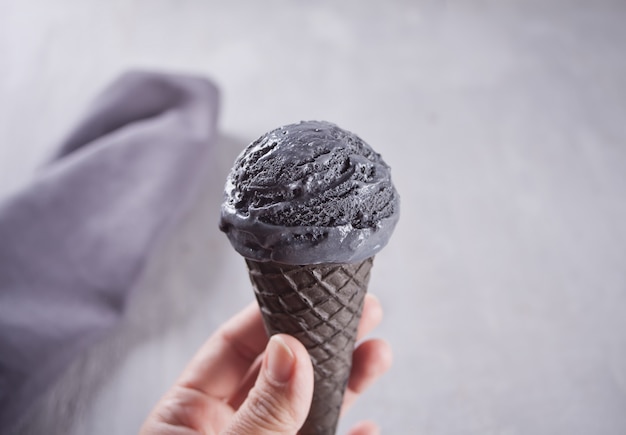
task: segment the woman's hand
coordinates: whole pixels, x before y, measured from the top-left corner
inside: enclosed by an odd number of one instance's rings
[[[202,347],[189,364],[175,384],[156,405],[141,429],[140,435],[259,434],[296,434],[307,416],[311,403],[313,388],[313,368],[307,352],[303,345],[293,337],[283,334],[275,335],[268,341],[259,310],[255,302],[226,322]],[[384,340],[370,339],[360,343],[354,351],[352,368],[346,392],[342,411],[348,408],[367,387],[391,366],[391,349]],[[382,319],[382,309],[377,299],[368,294],[365,301],[357,339],[369,333]],[[350,435],[367,435],[379,433],[377,426],[371,422],[361,422],[350,431]]]

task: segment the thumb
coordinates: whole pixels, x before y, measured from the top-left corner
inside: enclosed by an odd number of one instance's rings
[[[260,372],[255,385],[251,390],[247,398],[235,414],[229,426],[223,433],[228,434],[241,434],[245,433],[261,435],[279,434],[292,435],[296,434],[303,424],[310,409],[313,391],[313,370],[310,358],[304,346],[296,339],[287,335],[282,334],[272,336],[268,343]]]

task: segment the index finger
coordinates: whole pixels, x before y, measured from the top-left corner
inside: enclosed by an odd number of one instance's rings
[[[231,399],[238,391],[250,368],[256,359],[265,349],[268,339],[257,303],[253,302],[229,320],[212,335],[203,345],[193,358],[179,379],[178,384],[184,387],[191,388],[218,399]],[[362,315],[359,326],[359,338],[366,334],[378,324],[382,317],[382,309],[378,300],[368,293],[365,299]]]
[[[201,391],[209,396],[219,399],[228,399],[235,393],[250,367],[259,354],[263,353],[268,341],[268,337],[265,331],[260,311],[255,301],[249,305],[229,320],[212,335],[203,345],[193,358],[179,379],[179,385]]]

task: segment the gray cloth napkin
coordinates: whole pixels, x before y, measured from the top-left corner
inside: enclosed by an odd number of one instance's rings
[[[215,139],[219,92],[211,82],[200,78],[140,72],[126,73],[105,90],[48,164],[43,167],[29,186],[0,203],[0,432],[16,422],[34,400],[46,391],[63,369],[88,346],[105,335],[121,317],[133,287],[141,274],[150,252],[190,203],[200,184],[208,162],[207,153]]]

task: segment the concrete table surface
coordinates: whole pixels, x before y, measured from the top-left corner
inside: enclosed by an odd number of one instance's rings
[[[390,245],[377,257],[371,287],[385,306],[386,318],[375,334],[390,340],[395,352],[394,368],[364,395],[340,426],[343,434],[354,421],[372,417],[388,434],[626,434],[626,50],[626,5],[619,1],[518,0],[345,2],[152,0],[83,1],[4,0],[0,8],[0,197],[23,185],[100,88],[121,72],[134,67],[201,74],[214,79],[222,90],[220,136],[206,190],[169,241],[156,252],[119,328],[77,360],[39,402],[17,432],[25,434],[135,434],[143,419],[204,339],[223,321],[254,298],[242,261],[216,227],[223,180],[234,158],[246,144],[272,127],[305,119],[327,119],[357,133],[386,157],[402,199],[402,218]]]

